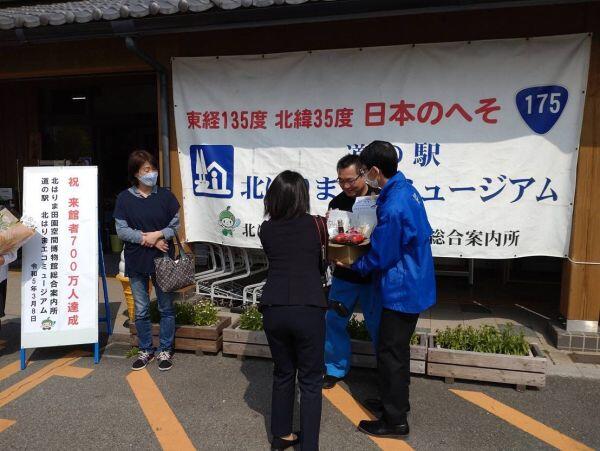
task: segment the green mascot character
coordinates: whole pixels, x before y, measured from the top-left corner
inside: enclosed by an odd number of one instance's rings
[[[239,226],[241,222],[238,218],[237,220],[235,216],[230,210],[230,205],[225,210],[220,213],[219,218],[219,224],[222,228],[222,235],[227,236],[233,237],[233,230]]]

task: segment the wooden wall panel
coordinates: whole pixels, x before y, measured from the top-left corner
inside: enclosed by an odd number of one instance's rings
[[[577,181],[571,238],[570,260],[564,262],[561,299],[561,313],[568,319],[598,321],[600,317],[600,265],[588,264],[600,261],[600,37],[597,33],[593,39],[583,124],[581,138],[577,171]]]

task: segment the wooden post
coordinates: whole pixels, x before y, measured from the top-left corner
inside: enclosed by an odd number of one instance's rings
[[[577,182],[574,206],[569,260],[564,261],[563,270],[560,312],[567,320],[567,331],[578,331],[596,332],[600,315],[600,265],[588,264],[600,261],[600,37],[594,34],[592,42],[589,73],[577,170]]]

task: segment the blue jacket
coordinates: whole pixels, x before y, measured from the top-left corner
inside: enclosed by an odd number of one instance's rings
[[[371,235],[371,248],[367,254],[360,258],[352,265],[352,269],[364,276],[372,272],[377,295],[381,300],[384,308],[407,313],[420,313],[436,303],[436,291],[434,269],[430,240],[432,232],[421,197],[414,187],[406,179],[402,173],[398,172],[384,186],[377,201],[377,215],[378,223]]]

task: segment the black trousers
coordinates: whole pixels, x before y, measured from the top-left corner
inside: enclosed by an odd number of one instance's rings
[[[390,424],[401,424],[406,422],[407,414],[410,409],[409,398],[410,372],[410,341],[415,329],[419,315],[399,312],[383,308],[379,333],[379,340],[377,360],[380,395],[384,410],[383,419]]]
[[[322,404],[322,381],[324,370],[325,309],[307,306],[263,306],[263,319],[264,327],[274,362],[271,421],[271,431],[274,436],[282,437],[292,433],[296,373],[298,380],[301,397],[300,406],[301,450],[306,451],[317,451],[318,447]]]
[[[5,315],[6,296],[7,294],[7,280],[3,280],[5,281],[0,282],[0,318],[4,317]]]

